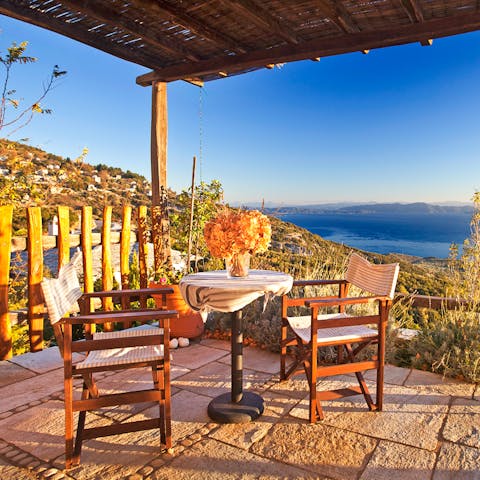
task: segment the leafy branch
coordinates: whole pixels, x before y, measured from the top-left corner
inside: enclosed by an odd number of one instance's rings
[[[8,137],[31,122],[32,119],[35,114],[51,114],[52,110],[41,105],[47,95],[53,88],[55,83],[59,77],[64,76],[67,72],[62,70],[55,64],[49,77],[43,86],[43,90],[36,100],[24,107],[21,106],[21,101],[16,97],[17,91],[9,88],[10,77],[12,68],[17,64],[22,65],[35,63],[38,59],[24,54],[29,43],[25,41],[17,45],[14,41],[8,49],[6,56],[0,56],[0,63],[5,67],[5,75],[2,87],[2,94],[0,102],[0,131],[6,127],[16,126],[4,137]],[[7,114],[11,108],[15,113],[12,117],[7,119]]]

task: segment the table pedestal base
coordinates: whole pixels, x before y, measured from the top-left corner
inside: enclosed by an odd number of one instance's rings
[[[264,401],[261,396],[251,392],[243,392],[242,399],[237,403],[231,402],[231,393],[222,394],[211,401],[208,406],[208,414],[212,420],[222,423],[245,423],[256,419],[264,412]]]

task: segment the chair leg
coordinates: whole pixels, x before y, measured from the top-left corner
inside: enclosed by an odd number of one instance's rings
[[[85,425],[86,415],[87,411],[81,410],[79,415],[75,440],[73,453],[72,458],[72,465],[80,465],[80,460],[83,438],[83,433]],[[85,375],[83,384],[82,397],[81,395],[82,400],[86,400],[91,397],[91,393],[90,388],[85,380]],[[92,380],[92,376],[93,375],[89,374],[90,380]],[[97,395],[98,397],[98,390]]]
[[[160,433],[160,440],[161,446],[165,444],[166,437],[165,424],[165,415],[164,394],[163,375],[159,370],[159,365],[151,367],[154,388],[159,392],[159,401],[158,399],[159,407]]]
[[[309,386],[309,423],[315,423],[320,420],[324,420],[324,413],[320,402],[318,399],[316,387],[317,376],[317,372],[316,365],[313,369],[312,362],[308,359],[304,359],[303,364],[306,376]]]
[[[377,370],[377,390],[376,399],[377,401],[376,408],[378,411],[382,411],[383,407],[383,398],[384,376],[384,363],[380,361]]]
[[[65,449],[66,465],[66,469],[72,468],[74,446],[73,431],[74,430],[73,425],[74,421],[73,410],[73,380],[71,375],[65,377],[64,385],[65,387],[65,396],[64,400],[65,406]]]
[[[283,381],[287,379],[286,374],[286,366],[287,344],[287,327],[282,320],[281,333],[281,341],[280,370],[280,381]]]
[[[84,385],[86,385],[89,391],[92,398],[98,398],[99,396],[98,388],[93,378],[93,374],[92,373],[88,373],[84,375],[83,374]]]
[[[355,372],[356,377],[363,395],[368,406],[370,411],[376,410],[377,408],[372,399],[371,395],[369,391],[362,373],[360,372]],[[355,355],[352,348],[350,344],[346,344],[345,346],[348,355],[351,362],[355,362]]]
[[[164,402],[165,424],[165,446],[168,453],[172,453],[172,442],[171,419],[171,396],[170,373],[170,364],[168,360],[163,364],[163,384]]]
[[[338,364],[342,364],[344,360],[344,358],[343,345],[338,345],[337,348],[337,362]]]

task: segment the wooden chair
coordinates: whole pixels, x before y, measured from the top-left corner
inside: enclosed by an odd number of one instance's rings
[[[294,281],[294,287],[338,285],[338,296],[292,298],[287,295],[282,297],[281,364],[280,380],[286,380],[295,374],[305,371],[310,390],[309,419],[312,424],[324,418],[320,400],[330,400],[362,393],[370,410],[381,410],[383,401],[384,363],[386,326],[398,276],[399,264],[372,264],[358,254],[353,253],[350,258],[346,274],[344,280],[328,280]],[[317,392],[317,379],[326,376],[351,373],[355,373],[360,387]],[[318,347],[334,346],[337,350],[337,363],[333,365],[318,365]],[[362,372],[371,369],[377,369],[377,386],[376,403],[374,403],[366,385]],[[375,314],[355,314],[345,312],[345,306],[376,302],[378,306]],[[355,357],[368,346],[377,344],[376,353],[369,359],[359,361]],[[350,285],[354,285],[364,292],[369,292],[374,296],[347,297]],[[287,316],[293,307],[308,307],[311,315],[303,316]],[[287,349],[290,345],[297,347],[295,361],[287,368]],[[334,306],[338,313],[319,314],[320,309],[330,308]],[[366,326],[375,324],[375,329]]]
[[[43,279],[42,288],[49,316],[64,363],[66,467],[80,464],[82,440],[129,432],[159,428],[161,445],[168,450],[172,448],[171,428],[169,322],[178,317],[177,312],[164,309],[117,310],[100,312],[90,312],[91,300],[95,297],[117,299],[124,306],[140,296],[145,298],[152,293],[166,295],[172,291],[167,287],[155,289],[110,291],[82,294],[74,266],[72,262],[60,269],[58,279]],[[158,418],[90,428],[85,428],[86,412],[104,407],[155,401],[159,407]],[[92,374],[98,372],[146,367],[151,367],[153,385],[150,389],[111,394],[101,396]],[[77,341],[72,340],[72,325],[89,326],[117,322],[129,325],[133,322],[144,323],[154,320],[160,322],[158,327],[146,325],[142,327],[117,331],[87,334],[85,340]],[[83,378],[81,398],[74,399],[73,377]],[[78,300],[80,315],[66,316]],[[85,358],[77,363],[73,362],[72,353],[86,353]],[[74,412],[79,412],[75,439],[74,443]]]

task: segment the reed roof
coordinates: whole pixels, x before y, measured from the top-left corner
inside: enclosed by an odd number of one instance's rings
[[[156,80],[169,82],[181,79],[194,82],[201,82],[238,74],[287,62],[308,59],[317,60],[322,57],[357,51],[364,53],[372,49],[415,42],[428,46],[432,39],[480,29],[480,2],[473,0],[375,0],[365,1],[331,0],[0,0],[0,13],[43,27],[152,70],[136,79],[139,84],[147,85]]]

